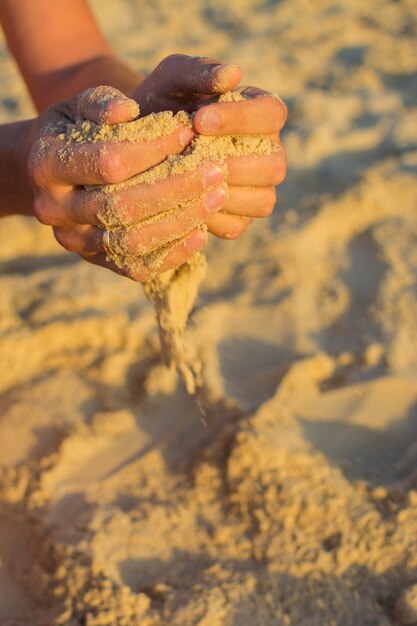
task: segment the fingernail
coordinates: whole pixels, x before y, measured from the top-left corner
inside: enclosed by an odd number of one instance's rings
[[[222,62],[215,64],[208,68],[211,74],[212,73],[218,73],[219,70],[229,64],[221,63]]]
[[[140,113],[140,108],[138,104],[133,100],[126,97],[119,97],[119,98],[111,100],[105,104],[106,108],[104,114],[108,117],[114,117],[115,113],[115,108],[118,115],[116,115],[118,123],[127,122],[139,117]],[[121,114],[119,106],[123,106],[126,113]]]
[[[133,100],[129,98],[124,99],[126,100],[121,100],[121,104],[125,104],[129,109],[130,115],[134,118],[138,117],[140,114],[140,108],[138,103]]]
[[[224,203],[226,196],[225,189],[220,188],[212,191],[207,195],[205,203],[208,212],[213,213],[221,207]]]
[[[205,187],[210,187],[215,185],[219,183],[224,179],[225,175],[222,169],[218,165],[214,164],[209,164],[211,165],[207,166],[203,174],[203,183]]]
[[[227,77],[227,75],[236,70],[236,68],[240,68],[239,64],[233,63],[221,63],[216,65],[211,68],[211,73],[215,75],[223,74],[223,75]]]
[[[203,130],[211,132],[219,129],[222,125],[222,121],[220,115],[214,111],[208,109],[203,115],[201,119],[201,125]]]
[[[198,250],[202,248],[205,244],[207,240],[207,236],[205,232],[199,231],[194,234],[189,238],[185,240],[185,246],[189,251],[193,252]]]
[[[193,130],[188,128],[184,128],[180,130],[179,135],[180,142],[183,148],[184,148],[189,145],[193,138],[194,138],[195,134]]]

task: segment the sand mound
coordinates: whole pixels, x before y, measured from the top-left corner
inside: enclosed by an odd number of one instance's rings
[[[123,9],[95,3],[114,43],[128,56],[139,58],[149,67],[173,49],[242,60],[248,83],[258,83],[288,99],[291,119],[285,136],[291,168],[281,194],[282,210],[267,221],[260,221],[237,243],[210,241],[208,270],[190,336],[214,395],[211,413],[204,418],[175,375],[160,364],[158,337],[151,305],[135,284],[78,260],[58,247],[47,229],[20,218],[0,222],[1,247],[0,508],[0,623],[5,626],[68,625],[221,626],[389,626],[412,623],[417,579],[417,383],[416,379],[417,163],[415,136],[416,10],[412,2],[281,2],[262,5],[252,2],[189,3],[187,24],[171,4],[118,0]],[[0,103],[8,120],[29,111],[8,61],[3,57],[5,99]]]

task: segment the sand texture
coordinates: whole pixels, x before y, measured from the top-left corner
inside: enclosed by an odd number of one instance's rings
[[[138,285],[84,262],[60,248],[47,228],[19,217],[0,221],[0,626],[402,626],[416,622],[417,546],[417,102],[417,7],[415,1],[301,0],[262,3],[249,0],[186,2],[180,13],[175,2],[127,0],[94,1],[93,6],[114,47],[141,70],[148,71],[169,53],[207,54],[242,63],[246,82],[278,93],[289,104],[289,121],[283,137],[288,153],[289,173],[279,192],[280,207],[268,220],[258,220],[237,243],[211,238],[207,249],[208,267],[190,329],[190,341],[210,390],[205,416],[176,374],[161,364],[158,332],[152,305]],[[15,66],[3,52],[0,114],[4,123],[32,114]]]
[[[195,394],[198,388],[203,386],[202,369],[201,361],[195,352],[193,343],[188,341],[186,337],[187,324],[189,316],[197,301],[199,288],[205,277],[207,264],[204,254],[198,252],[188,261],[176,269],[167,271],[144,283],[145,292],[154,305],[160,334],[162,354],[165,365],[175,367],[185,383],[188,393]]]

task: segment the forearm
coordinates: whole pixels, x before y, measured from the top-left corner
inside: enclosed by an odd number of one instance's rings
[[[0,217],[16,214],[27,215],[32,215],[33,195],[28,176],[27,167],[32,121],[29,120],[0,126]]]
[[[111,48],[103,36],[85,0],[60,0],[56,3],[49,0],[31,0],[22,8],[22,3],[16,0],[0,0],[0,19],[11,49],[37,109],[41,111],[51,104],[67,99],[89,87],[105,84],[111,85],[128,94],[141,82],[139,76],[125,63],[115,56]]]
[[[59,69],[44,76],[42,83],[44,87],[36,98],[32,95],[39,111],[54,103],[69,99],[89,88],[101,85],[109,85],[114,87],[129,96],[141,81],[140,77],[127,65],[115,56],[103,56],[86,60],[81,63]]]

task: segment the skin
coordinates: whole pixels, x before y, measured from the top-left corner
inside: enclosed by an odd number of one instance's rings
[[[163,60],[147,78],[142,79],[114,54],[102,36],[85,0],[62,0],[53,4],[48,0],[30,0],[23,13],[14,0],[1,0],[0,19],[9,44],[40,115],[35,119],[0,127],[0,215],[27,214],[52,227],[58,243],[89,261],[121,273],[106,257],[97,213],[102,203],[97,190],[82,187],[121,182],[164,160],[168,154],[177,154],[183,151],[195,135],[262,134],[279,144],[279,132],[285,121],[287,108],[281,101],[256,88],[243,89],[246,100],[242,102],[215,103],[218,94],[238,87],[243,73],[237,64],[223,64],[215,59],[173,55]],[[178,241],[159,269],[163,271],[181,264],[206,243],[206,233],[196,226],[205,221],[210,233],[233,240],[243,233],[255,218],[269,216],[276,202],[275,186],[285,177],[285,153],[281,146],[280,152],[265,156],[229,158],[227,180],[215,162],[204,162],[196,172],[152,185],[137,185],[113,195],[114,205],[124,218],[134,223],[165,210],[177,202],[190,203],[176,222],[166,219],[151,225],[122,233],[130,251],[140,257],[173,240]],[[138,102],[142,115],[163,110],[186,110],[193,114],[193,131],[180,126],[170,135],[154,141],[107,143],[104,153],[98,144],[82,143],[65,148],[57,128],[79,116],[97,123],[128,123],[138,115]],[[146,264],[139,263],[131,278],[142,281],[149,276]],[[92,89],[99,85],[109,85],[103,104],[102,92]],[[191,230],[183,237],[185,225]]]

